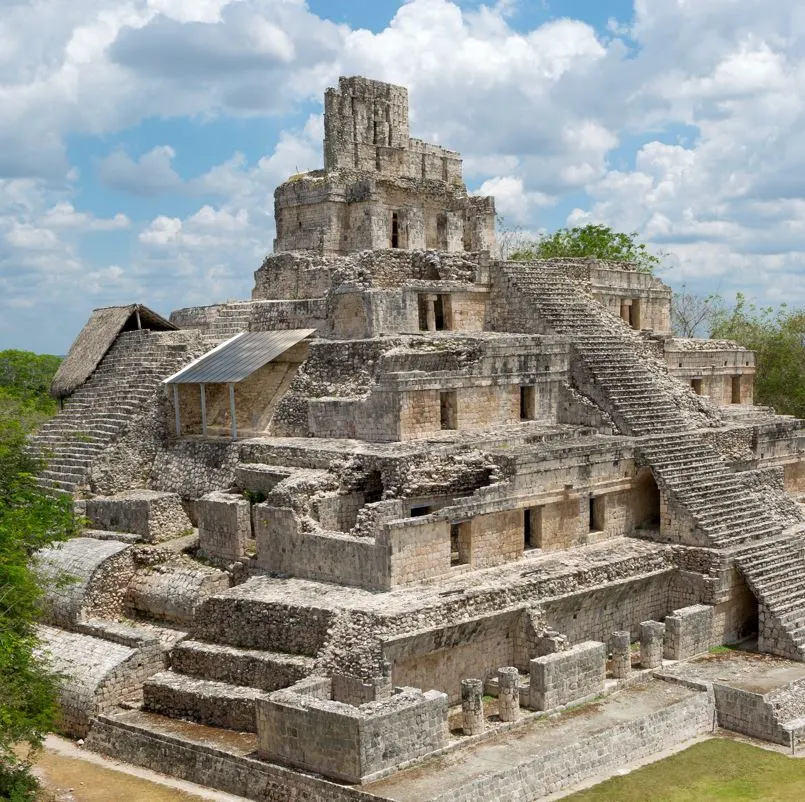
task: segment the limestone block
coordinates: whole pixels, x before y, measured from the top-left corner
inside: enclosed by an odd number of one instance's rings
[[[213,560],[225,563],[241,559],[245,556],[247,543],[252,538],[251,515],[251,506],[248,500],[239,495],[223,492],[212,492],[202,497],[197,503],[196,507],[198,518],[199,542],[201,551]]]
[[[112,496],[92,498],[87,501],[87,516],[94,527],[111,531],[132,532],[139,535],[147,542],[157,542],[179,536],[191,529],[192,525],[182,506],[180,497],[174,493],[146,490],[131,490]]]

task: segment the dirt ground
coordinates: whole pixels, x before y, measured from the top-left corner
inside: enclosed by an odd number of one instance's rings
[[[36,760],[34,771],[44,786],[43,802],[144,802],[200,802],[205,799],[214,802],[242,802],[242,798],[209,789],[127,764],[123,766],[117,762],[83,750],[71,741],[52,735],[47,738],[44,748]]]

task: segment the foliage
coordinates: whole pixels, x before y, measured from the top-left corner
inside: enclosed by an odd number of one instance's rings
[[[662,257],[650,252],[645,244],[638,241],[638,234],[634,232],[629,234],[613,231],[609,226],[590,224],[582,227],[562,228],[549,235],[544,235],[535,240],[525,242],[509,255],[510,259],[520,261],[554,258],[592,258],[633,264],[638,271],[651,273],[662,264]]]
[[[18,758],[12,747],[24,743],[33,749],[40,745],[45,734],[53,727],[57,715],[56,694],[58,682],[38,655],[35,625],[41,612],[42,590],[38,576],[31,566],[31,555],[38,549],[77,533],[77,525],[70,498],[56,499],[42,493],[35,484],[35,476],[43,466],[25,450],[26,438],[31,426],[44,415],[42,395],[50,381],[45,372],[29,371],[23,368],[38,365],[36,361],[12,359],[4,362],[5,370],[22,368],[10,377],[8,372],[3,374],[8,382],[0,395],[0,798],[23,800],[32,798],[35,786],[28,770],[28,763]]]
[[[35,428],[56,412],[56,403],[49,395],[50,383],[61,360],[59,356],[43,355],[17,350],[0,351],[0,419],[17,419],[27,431]]]
[[[695,745],[665,759],[640,768],[624,776],[615,777],[591,788],[566,797],[567,802],[642,802],[646,800],[662,800],[666,802],[690,802],[702,800],[737,800],[763,802],[799,802],[805,798],[805,766],[802,761],[752,745],[723,738],[715,738]]]
[[[739,293],[733,309],[722,309],[715,315],[711,332],[713,338],[733,340],[756,352],[757,370],[755,381],[755,400],[758,404],[773,406],[778,413],[805,417],[805,311],[790,311],[784,304],[778,311],[770,307],[760,308],[747,302],[745,297]]]
[[[702,336],[713,327],[716,316],[723,311],[723,299],[718,295],[714,294],[703,298],[688,291],[684,284],[679,292],[674,292],[671,311],[671,322],[674,335],[687,338]]]

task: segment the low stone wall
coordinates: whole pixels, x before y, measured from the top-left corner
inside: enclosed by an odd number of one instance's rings
[[[695,605],[685,608],[674,610],[672,615],[666,616],[665,623],[666,631],[664,649],[664,658],[672,660],[684,660],[699,654],[707,652],[715,643],[713,637],[713,607],[708,605]]]
[[[260,760],[213,748],[184,738],[180,735],[168,735],[147,730],[107,716],[95,720],[84,747],[114,758],[232,794],[261,802],[288,802],[293,799],[302,802],[372,802],[381,798],[357,789],[346,787]]]
[[[196,608],[212,594],[226,590],[229,586],[229,577],[225,572],[202,564],[185,557],[179,556],[169,561],[139,570],[133,577],[126,594],[126,604],[128,609],[145,615],[150,618],[171,622],[183,626],[193,625]]]
[[[103,541],[92,538],[79,537],[36,552],[36,565],[47,581],[45,597],[46,622],[69,628],[75,626],[85,617],[98,616],[114,617],[122,614],[126,588],[134,573],[131,546],[117,541]]]
[[[93,717],[116,706],[122,698],[138,690],[149,675],[160,670],[163,665],[162,653],[156,642],[138,649],[85,635],[41,625],[38,632],[41,640],[41,652],[50,666],[65,677],[59,692],[60,715],[59,730],[74,737],[82,737],[86,735]]]
[[[238,460],[239,443],[234,443],[229,440],[216,442],[182,439],[173,442],[165,449],[159,452],[155,460],[151,476],[152,487],[157,490],[174,492],[186,499],[197,499],[207,493],[232,486],[235,480],[235,470]]]
[[[789,731],[783,728],[777,719],[773,708],[762,694],[755,693],[718,683],[713,683],[713,690],[715,698],[719,726],[746,735],[779,744],[789,745],[791,736]]]
[[[491,770],[470,783],[431,798],[431,802],[476,802],[498,800],[509,802],[528,802],[570,787],[594,776],[610,774],[627,764],[654,754],[711,731],[713,718],[713,696],[707,693],[696,693],[690,697],[639,719],[612,726],[578,741],[538,755],[528,762],[506,766],[497,771]]]
[[[447,744],[447,696],[437,691],[424,692],[413,688],[400,688],[387,699],[358,706],[320,698],[320,694],[298,693],[291,688],[273,693],[268,700],[259,700],[257,717],[258,751],[261,757],[289,764],[347,782],[361,782],[378,773],[442,748]]]
[[[388,578],[386,551],[372,538],[351,536],[346,534],[302,532],[294,510],[259,504],[254,507],[254,522],[257,547],[257,563],[260,568],[275,573],[372,589],[388,589]]]
[[[94,527],[107,530],[136,533],[149,543],[172,538],[190,530],[192,525],[183,508],[179,496],[173,493],[144,490],[131,490],[112,496],[89,499],[86,504],[86,514]]]
[[[530,707],[536,710],[549,710],[583,698],[600,694],[604,689],[606,658],[606,649],[603,643],[588,641],[565,651],[543,656],[530,661]]]

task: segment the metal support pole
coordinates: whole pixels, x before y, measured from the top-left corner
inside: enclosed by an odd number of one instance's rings
[[[229,383],[229,394],[231,418],[232,438],[233,441],[237,440],[237,425],[236,416],[235,393],[234,383]]]
[[[202,422],[202,434],[205,438],[207,435],[207,426],[206,403],[206,399],[205,386],[202,382],[200,385],[201,412]]]
[[[173,384],[173,396],[175,411],[175,419],[176,435],[181,437],[181,422],[179,400],[179,388],[178,384]]]

